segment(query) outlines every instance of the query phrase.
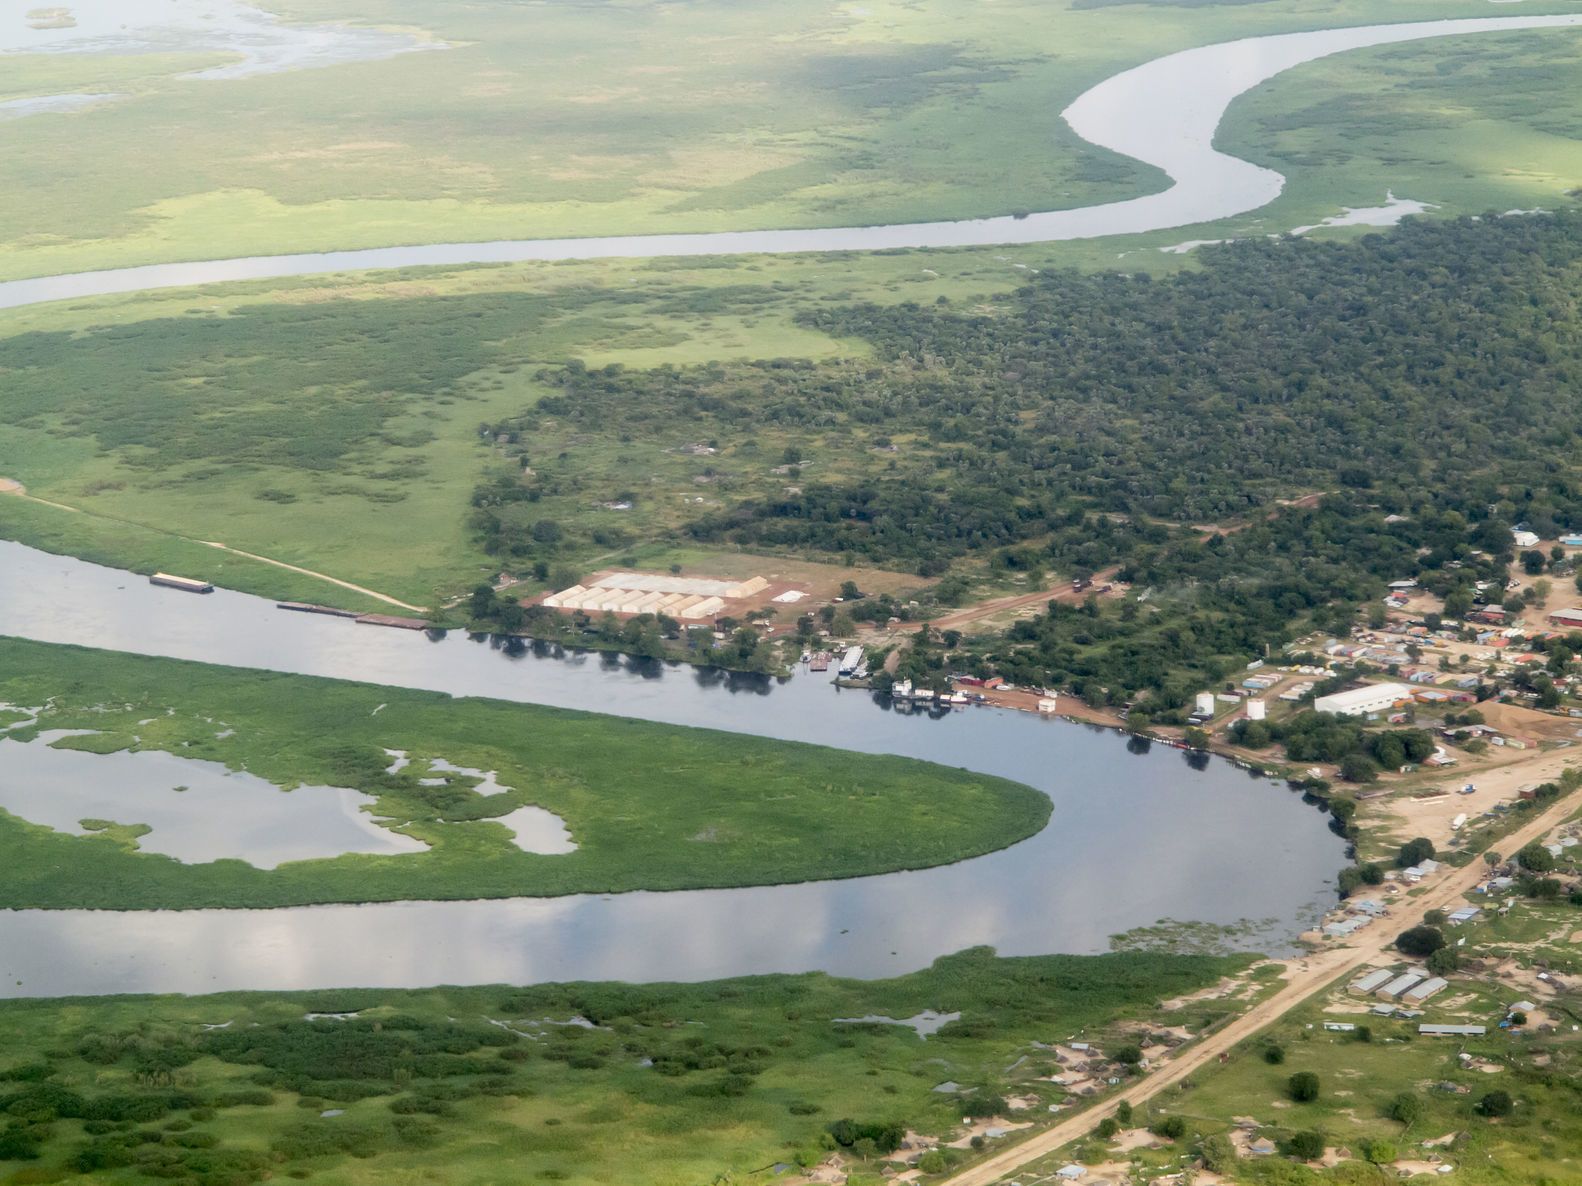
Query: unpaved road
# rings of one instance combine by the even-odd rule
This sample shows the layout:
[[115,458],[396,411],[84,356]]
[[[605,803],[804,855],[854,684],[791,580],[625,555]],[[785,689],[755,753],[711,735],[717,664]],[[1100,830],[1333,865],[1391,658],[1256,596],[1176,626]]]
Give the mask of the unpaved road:
[[[1124,1100],[1137,1107],[1258,1032],[1320,990],[1391,949],[1396,935],[1431,909],[1454,909],[1487,872],[1481,859],[1461,869],[1447,868],[1420,897],[1394,902],[1386,916],[1360,934],[1364,937],[1359,945],[1329,948],[1288,962],[1288,981],[1274,994],[1214,1033],[1191,1045],[1144,1078],[1104,1102],[1011,1147],[947,1180],[946,1186],[986,1186],[1084,1135]],[[1561,824],[1577,807],[1568,795],[1517,831],[1499,840],[1502,851],[1514,852]]]
[[1045,606],[1050,600],[1079,603],[1091,593],[1097,594],[1098,586],[1113,582],[1117,568],[1113,567],[1093,576],[1093,588],[1075,592],[1068,583],[1044,590],[992,599],[933,619],[928,624],[936,630],[958,629],[998,615],[1022,609]]
[[[423,607],[412,605],[385,594],[331,576],[274,559],[233,548],[219,542],[198,540],[159,528],[147,528],[188,542],[203,543],[210,547],[326,582],[392,606],[420,613],[426,612]],[[41,498],[27,493],[25,485],[14,479],[0,477],[0,494],[13,495],[29,501],[77,514],[84,514],[101,519],[110,517],[84,511],[79,508]]]
[[196,541],[226,552],[317,579],[360,594],[389,605],[420,613],[426,612],[423,607],[409,604],[388,595],[312,570],[260,555],[240,550],[215,541]]

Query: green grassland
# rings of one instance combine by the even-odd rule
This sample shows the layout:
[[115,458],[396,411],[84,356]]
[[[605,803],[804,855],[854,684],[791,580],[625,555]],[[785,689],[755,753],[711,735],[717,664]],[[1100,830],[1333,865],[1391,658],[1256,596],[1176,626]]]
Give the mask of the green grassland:
[[1457,213],[1558,207],[1570,204],[1582,186],[1582,91],[1579,85],[1579,35],[1561,30],[1557,37],[1491,34],[1346,53],[1311,63],[1260,88],[1232,106],[1219,138],[1221,148],[1280,170],[1289,180],[1283,197],[1240,222],[1279,231],[1306,221],[1314,207],[1366,207],[1384,204],[1386,190]]
[[[287,788],[305,783],[352,787],[378,798],[373,814],[406,822],[396,829],[431,844],[430,852],[392,857],[352,855],[261,870],[235,860],[186,865],[163,856],[136,852],[126,834],[71,837],[0,812],[0,906],[115,909],[271,906],[323,902],[527,896],[795,882],[949,863],[1009,845],[1041,829],[1050,813],[1048,798],[1022,785],[923,763],[568,711],[0,639],[0,702],[45,707],[35,725],[8,734],[24,742],[45,728],[94,728],[111,749],[134,745],[227,764]],[[519,851],[505,827],[479,824],[530,803],[562,817],[579,847],[571,854],[548,856]],[[434,759],[496,772],[509,793],[480,797],[471,776],[451,775],[442,787],[419,784]],[[393,774],[384,748],[408,751],[413,765]]]
[[[940,0],[842,5],[806,0],[771,6],[695,3],[437,5],[431,0],[297,0],[275,7],[301,20],[342,20],[423,30],[453,48],[369,62],[217,82],[180,79],[198,63],[191,57],[19,56],[3,97],[108,89],[132,98],[78,113],[11,120],[0,129],[12,182],[0,224],[0,278],[175,259],[458,239],[841,225],[966,217],[1085,205],[1159,188],[1157,172],[1083,143],[1057,118],[1064,105],[1105,76],[1176,49],[1242,36],[1375,21],[1490,14],[1487,4],[1300,0],[1251,4],[1045,5],[1026,0],[967,6]],[[146,168],[150,135],[160,136],[160,169]],[[1360,102],[1390,81],[1362,77]],[[1394,132],[1398,144],[1415,130],[1406,120]]]
[[[814,975],[761,977],[693,985],[578,984],[524,988],[381,990],[0,1002],[0,1104],[12,1127],[0,1133],[0,1181],[143,1182],[165,1176],[208,1186],[287,1178],[334,1184],[425,1182],[470,1186],[510,1181],[669,1186],[711,1181],[772,1181],[771,1165],[827,1156],[820,1137],[835,1120],[906,1125],[924,1133],[951,1133],[969,1104],[932,1088],[954,1079],[968,1098],[987,1099],[1010,1089],[1054,1101],[1062,1093],[1037,1077],[1051,1064],[1032,1043],[1127,1031],[1163,998],[1193,991],[1245,965],[1246,957],[1123,955],[1002,959],[976,949],[898,979],[864,982]],[[910,1017],[926,1008],[963,1015],[926,1040],[899,1025],[832,1025],[836,1017]],[[1171,1017],[1197,1029],[1223,1016],[1224,1005],[1203,1005]],[[853,1181],[879,1182],[875,1162],[857,1168]],[[356,1019],[304,1020],[308,1012],[352,1012]],[[577,1016],[599,1028],[565,1025]]]

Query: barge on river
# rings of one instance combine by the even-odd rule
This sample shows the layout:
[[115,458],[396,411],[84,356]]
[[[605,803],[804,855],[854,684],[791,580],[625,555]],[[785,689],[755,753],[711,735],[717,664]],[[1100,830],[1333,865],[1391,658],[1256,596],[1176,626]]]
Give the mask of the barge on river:
[[202,594],[213,593],[215,586],[211,583],[196,579],[158,572],[149,577],[150,584],[173,588],[183,591]]

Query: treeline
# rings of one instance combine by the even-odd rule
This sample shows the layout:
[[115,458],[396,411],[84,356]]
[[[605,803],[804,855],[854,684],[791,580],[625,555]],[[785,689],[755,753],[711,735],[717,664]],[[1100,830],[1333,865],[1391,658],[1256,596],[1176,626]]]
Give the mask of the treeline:
[[1339,763],[1342,777],[1353,782],[1371,781],[1382,770],[1395,770],[1407,764],[1421,762],[1435,752],[1436,744],[1431,733],[1422,729],[1368,729],[1356,718],[1310,711],[1296,714],[1282,722],[1239,720],[1230,727],[1229,735],[1233,744],[1261,750],[1277,743],[1283,745],[1289,761]]
[[[548,419],[586,439],[737,442],[780,431],[816,440],[824,462],[772,497],[744,496],[689,522],[684,533],[703,542],[832,555],[938,575],[962,559],[1038,577],[1118,567],[1120,579],[1170,592],[1130,619],[1037,623],[994,659],[1004,672],[1091,683],[1123,693],[1217,673],[1225,659],[1283,641],[1299,620],[1339,626],[1390,578],[1415,577],[1465,612],[1476,580],[1502,578],[1513,557],[1510,528],[1520,522],[1542,535],[1582,525],[1582,326],[1573,277],[1582,258],[1582,215],[1418,222],[1346,245],[1293,239],[1250,241],[1204,251],[1201,269],[1167,279],[1064,271],[1040,275],[999,312],[961,311],[949,303],[823,308],[801,318],[810,328],[871,343],[875,359],[826,362],[772,360],[638,371],[572,365],[539,373],[553,389],[532,411],[485,429],[496,439],[528,437]],[[543,524],[528,509],[554,477],[494,481],[480,490],[473,524],[490,547],[506,555],[544,556]]]

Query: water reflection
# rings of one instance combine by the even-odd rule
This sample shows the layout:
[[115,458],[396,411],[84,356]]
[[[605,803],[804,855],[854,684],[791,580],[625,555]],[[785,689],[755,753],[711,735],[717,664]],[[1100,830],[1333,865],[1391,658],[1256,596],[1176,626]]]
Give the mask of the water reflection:
[[79,912],[0,912],[0,994],[490,982],[572,978],[681,979],[818,968],[867,977],[905,971],[962,947],[987,943],[1008,954],[1103,951],[1113,934],[1171,917],[1229,925],[1248,918],[1273,921],[1242,943],[1279,950],[1330,901],[1344,846],[1300,796],[1221,761],[1191,761],[1166,746],[1132,754],[1112,732],[983,707],[938,714],[893,711],[869,693],[837,692],[824,678],[803,674],[784,681],[456,634],[441,640],[275,609],[271,603],[222,590],[203,598],[155,588],[136,576],[0,543],[0,631],[23,637],[568,707],[925,759],[1025,781],[1052,796],[1054,816],[1045,831],[1002,852],[941,869],[795,886],[554,899],[114,915]]

